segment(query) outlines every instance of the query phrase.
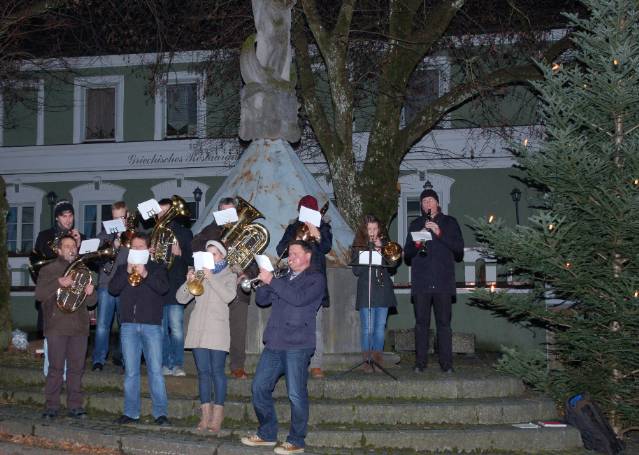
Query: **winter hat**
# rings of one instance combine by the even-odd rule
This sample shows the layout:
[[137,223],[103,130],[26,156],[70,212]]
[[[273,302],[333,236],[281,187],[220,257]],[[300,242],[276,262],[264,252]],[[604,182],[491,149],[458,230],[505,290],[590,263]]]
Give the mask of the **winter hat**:
[[424,189],[420,195],[420,204],[423,199],[427,197],[431,197],[435,199],[439,205],[439,199],[438,195],[434,190],[430,189]]
[[213,246],[218,249],[219,253],[220,252],[224,258],[225,257],[227,253],[225,247],[223,246],[221,242],[214,240],[210,240],[206,242],[206,248],[210,247],[208,246]]
[[318,203],[316,198],[310,195],[305,195],[305,196],[301,198],[298,204],[298,211],[302,205],[303,206],[313,210],[318,211],[319,209]]
[[71,211],[72,214],[74,214],[74,210],[73,206],[70,201],[66,200],[61,200],[56,203],[56,204],[54,208],[54,217],[57,217],[66,211]]

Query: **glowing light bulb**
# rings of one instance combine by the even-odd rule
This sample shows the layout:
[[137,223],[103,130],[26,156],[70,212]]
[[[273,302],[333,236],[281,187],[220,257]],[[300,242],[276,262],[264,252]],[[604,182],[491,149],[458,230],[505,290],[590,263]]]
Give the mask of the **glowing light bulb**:
[[551,66],[552,71],[556,73],[557,72],[560,70],[561,66],[559,63],[553,63],[552,68]]
[[488,218],[488,223],[491,224],[494,222],[495,218],[496,217],[492,214],[490,214]]
[[525,147],[527,147],[529,142],[528,138],[525,138],[523,141],[524,148]]
[[633,185],[639,185],[639,179],[634,179],[633,183],[635,184]]
[[564,265],[566,266],[564,267],[568,269],[571,268],[572,264],[569,262],[566,262]]
[[490,292],[493,293],[495,292],[496,287],[494,283],[491,283],[490,288]]
[[554,224],[550,223],[548,226],[548,230],[551,231],[554,229]]
[[634,293],[634,297],[637,298],[639,298],[639,290],[636,290]]
[[619,66],[619,60],[617,59],[613,59],[613,65],[617,66],[618,64]]

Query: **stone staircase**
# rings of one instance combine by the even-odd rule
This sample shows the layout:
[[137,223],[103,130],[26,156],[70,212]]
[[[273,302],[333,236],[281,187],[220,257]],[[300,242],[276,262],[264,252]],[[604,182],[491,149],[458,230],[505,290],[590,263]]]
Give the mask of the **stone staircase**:
[[[456,374],[449,376],[434,368],[423,374],[416,374],[407,366],[396,366],[392,371],[398,378],[398,382],[380,374],[371,375],[355,372],[342,376],[331,372],[325,380],[309,380],[309,394],[311,402],[307,453],[409,453],[446,452],[453,453],[474,451],[485,453],[551,453],[582,454],[580,435],[574,428],[525,430],[511,427],[516,423],[556,418],[557,414],[552,400],[528,392],[519,380],[498,374],[477,356],[456,359]],[[94,423],[103,419],[96,427],[122,438],[131,432],[131,427],[152,440],[160,433],[173,433],[187,440],[198,417],[197,379],[187,363],[187,378],[166,377],[169,400],[169,413],[175,424],[168,430],[142,424],[125,427],[114,427],[109,422],[123,411],[122,374],[118,368],[108,365],[103,372],[87,372],[83,380],[87,393],[87,408],[91,416],[85,425],[96,431]],[[240,437],[256,430],[256,418],[250,402],[250,381],[229,379],[224,430],[218,438],[211,436],[203,438],[217,441],[233,453],[264,453],[236,445]],[[37,363],[19,364],[0,361],[0,388],[4,401],[16,406],[43,404],[42,386],[44,379]],[[290,413],[283,380],[279,382],[274,393],[277,399],[277,412],[281,423],[280,440],[285,439]],[[149,415],[151,406],[146,380],[143,375],[143,414]],[[40,408],[30,410],[32,423],[40,424],[39,414]],[[9,423],[0,410],[0,431]],[[163,453],[188,453],[177,449],[171,451],[163,444]],[[104,444],[107,438],[94,435],[92,440],[99,440]],[[328,359],[328,363],[340,364],[347,362]],[[200,441],[204,436],[196,435],[195,440]],[[226,453],[218,447],[216,453]],[[48,426],[59,425],[56,420]]]

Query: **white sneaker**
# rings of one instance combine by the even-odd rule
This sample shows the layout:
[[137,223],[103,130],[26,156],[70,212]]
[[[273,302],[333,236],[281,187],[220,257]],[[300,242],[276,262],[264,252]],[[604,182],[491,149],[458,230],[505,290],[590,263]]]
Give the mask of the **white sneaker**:
[[304,449],[305,448],[296,446],[288,442],[285,442],[280,445],[276,447],[275,446],[274,452],[277,454],[283,455],[292,454],[304,453]]
[[186,374],[184,370],[182,368],[178,367],[174,367],[172,371],[172,375],[178,377],[182,377],[186,376]]
[[173,370],[167,367],[162,367],[162,375],[164,376],[168,376],[173,375]]
[[278,443],[275,441],[268,441],[262,440],[259,436],[255,435],[251,435],[249,436],[241,438],[241,443],[248,446],[255,447],[273,447]]

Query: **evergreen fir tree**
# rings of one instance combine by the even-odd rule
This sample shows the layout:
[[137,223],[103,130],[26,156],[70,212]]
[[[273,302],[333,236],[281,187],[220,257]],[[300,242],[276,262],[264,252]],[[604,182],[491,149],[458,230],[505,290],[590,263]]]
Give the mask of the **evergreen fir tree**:
[[[561,400],[573,393],[589,392],[608,414],[615,428],[637,424],[639,420],[639,21],[636,2],[631,0],[583,0],[590,13],[586,19],[568,15],[572,25],[575,48],[570,61],[542,68],[546,78],[534,86],[539,92],[545,136],[539,148],[520,146],[515,151],[519,165],[526,171],[526,182],[540,194],[539,209],[526,226],[509,228],[500,223],[476,222],[478,238],[488,254],[496,257],[531,285],[531,293],[524,294],[476,292],[473,303],[522,323],[545,327],[552,332],[554,340],[550,348],[559,365],[548,364],[548,377],[533,376]],[[523,354],[518,356],[510,352],[508,363],[515,369],[539,368]]]

